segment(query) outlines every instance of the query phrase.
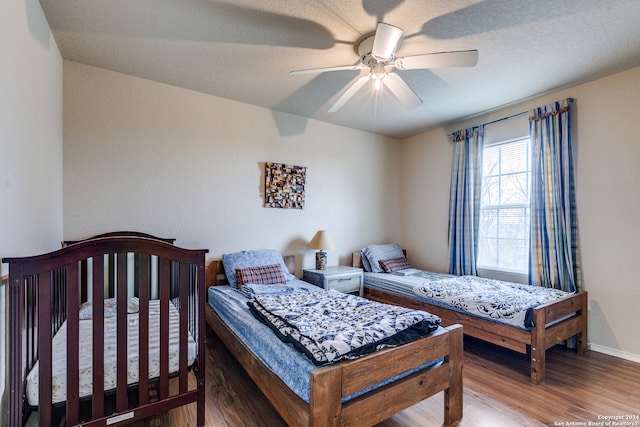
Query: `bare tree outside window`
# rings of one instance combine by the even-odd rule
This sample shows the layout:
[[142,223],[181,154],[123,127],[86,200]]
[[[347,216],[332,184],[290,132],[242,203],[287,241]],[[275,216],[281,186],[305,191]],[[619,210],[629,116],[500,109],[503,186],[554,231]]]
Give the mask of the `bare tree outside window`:
[[529,232],[529,214],[530,172],[529,139],[525,138],[484,147],[483,160],[483,173],[479,238],[479,246],[478,267],[522,273],[528,273]]

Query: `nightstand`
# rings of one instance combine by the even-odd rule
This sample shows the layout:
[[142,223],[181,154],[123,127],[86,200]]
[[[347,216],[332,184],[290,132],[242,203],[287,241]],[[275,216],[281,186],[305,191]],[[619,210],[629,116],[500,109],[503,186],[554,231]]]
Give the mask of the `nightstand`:
[[363,269],[345,266],[332,266],[322,270],[310,269],[303,270],[303,280],[325,289],[334,289],[346,293],[353,293],[357,292],[359,296],[363,296]]

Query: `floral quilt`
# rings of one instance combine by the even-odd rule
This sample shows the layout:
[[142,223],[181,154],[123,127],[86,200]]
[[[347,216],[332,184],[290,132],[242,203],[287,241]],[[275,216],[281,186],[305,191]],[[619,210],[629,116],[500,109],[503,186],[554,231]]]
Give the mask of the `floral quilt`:
[[383,347],[403,344],[434,331],[440,325],[440,318],[429,313],[377,302],[333,290],[323,291],[301,292],[279,295],[256,295],[254,299],[248,302],[249,307],[255,316],[273,329],[280,339],[291,344],[297,349],[309,357],[316,365],[320,365],[350,358],[355,358]]
[[[451,306],[459,310],[483,317],[487,317],[521,328],[529,328],[534,326],[532,311],[534,307],[566,297],[569,293],[559,290],[514,283],[468,275],[438,280],[430,280],[426,277],[421,282],[413,287],[413,294],[432,299]],[[413,276],[419,278],[420,274]]]

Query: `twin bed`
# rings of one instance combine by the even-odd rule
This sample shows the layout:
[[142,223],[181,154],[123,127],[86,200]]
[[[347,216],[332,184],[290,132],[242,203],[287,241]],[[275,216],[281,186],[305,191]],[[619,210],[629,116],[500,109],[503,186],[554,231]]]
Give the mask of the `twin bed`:
[[[298,295],[306,293],[312,295],[308,303],[316,305],[324,293],[328,299],[323,307],[332,306],[337,301],[351,306],[350,312],[374,303],[355,296],[334,295],[297,279],[289,272],[294,270],[293,257],[282,257],[276,252],[244,251],[211,261],[207,268],[208,302],[206,306],[207,324],[218,336],[261,390],[289,426],[328,426],[373,425],[434,394],[444,391],[444,424],[450,424],[462,418],[462,328],[458,326],[440,327],[434,324],[419,337],[405,344],[378,349],[354,359],[347,358],[327,364],[321,357],[314,359],[275,338],[276,334],[287,335],[289,326],[304,331],[304,325],[296,325],[292,322],[275,334],[270,327],[251,313],[248,303],[252,302],[267,306],[275,300],[295,307]],[[243,281],[240,271],[255,267],[264,267],[259,274],[252,272],[249,279],[238,288],[238,280]],[[330,344],[325,348],[341,347],[345,340],[337,342],[337,334],[329,337]],[[268,272],[275,269],[279,278],[272,281]],[[295,316],[284,314],[276,317],[290,319]],[[404,310],[413,316],[415,310]],[[424,316],[431,318],[429,314],[422,312]],[[286,275],[283,283],[281,273]],[[341,355],[350,355],[348,350]]]
[[545,379],[545,360],[546,350],[565,340],[575,336],[577,352],[585,353],[587,344],[587,292],[568,293],[556,290],[479,278],[474,276],[456,276],[419,270],[412,267],[406,259],[406,254],[398,244],[370,245],[353,254],[353,266],[364,268],[364,296],[369,299],[427,311],[441,317],[443,325],[463,324],[465,334],[530,356],[530,382],[537,385]]
[[[204,302],[206,298],[205,277],[205,250],[188,250],[172,245],[173,239],[162,239],[136,232],[115,232],[76,242],[64,242],[62,249],[38,256],[2,259],[9,264],[8,369],[8,393],[7,426],[23,426],[33,412],[37,411],[37,425],[100,426],[130,423],[190,403],[197,403],[197,425],[204,426],[205,372],[205,341]],[[191,374],[195,377],[195,386],[188,381]]]

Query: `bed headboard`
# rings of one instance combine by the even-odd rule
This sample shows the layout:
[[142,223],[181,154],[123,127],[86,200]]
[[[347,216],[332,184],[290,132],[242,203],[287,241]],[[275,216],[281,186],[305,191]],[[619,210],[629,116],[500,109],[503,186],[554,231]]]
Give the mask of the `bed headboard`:
[[[211,259],[207,265],[206,270],[206,283],[207,287],[212,286],[228,285],[221,258]],[[295,274],[295,255],[284,255],[283,259],[289,273]]]
[[362,256],[360,251],[357,251],[352,253],[352,266],[355,267],[359,268],[363,268],[362,261]]
[[[61,247],[64,248],[74,244],[90,241],[95,241],[100,239],[121,237],[126,238],[152,239],[174,245],[176,238],[165,238],[159,237],[146,233],[134,231],[114,231],[100,234],[87,238],[72,240],[66,240],[61,242]],[[80,266],[81,271],[80,292],[81,302],[87,301],[88,297],[87,265],[88,266],[87,260],[82,260]],[[111,296],[114,292],[115,286],[116,269],[115,254],[108,254],[108,268],[110,272],[109,279],[109,293]],[[137,293],[137,287],[135,292]]]

